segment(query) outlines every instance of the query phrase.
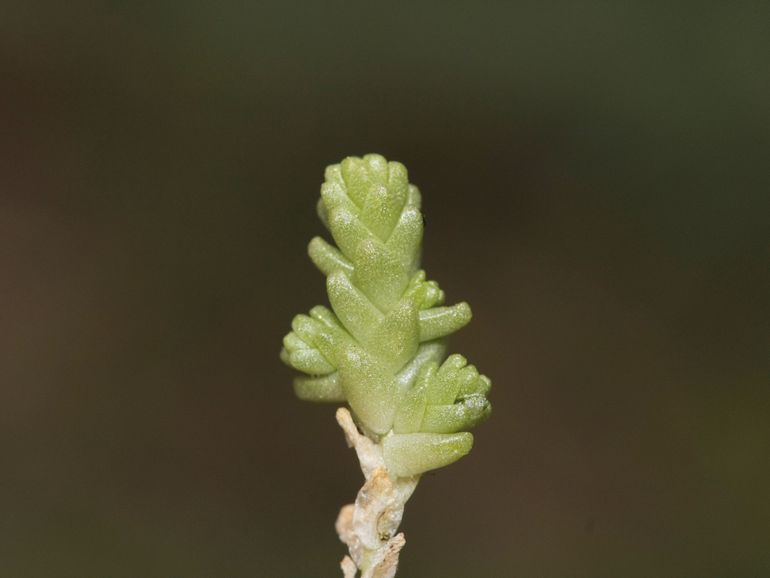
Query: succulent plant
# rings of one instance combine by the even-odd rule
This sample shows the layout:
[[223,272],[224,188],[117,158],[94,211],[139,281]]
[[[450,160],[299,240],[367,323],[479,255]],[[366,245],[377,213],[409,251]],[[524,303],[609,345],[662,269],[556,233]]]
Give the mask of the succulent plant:
[[450,464],[470,452],[474,437],[467,431],[489,416],[492,407],[486,398],[491,382],[458,354],[447,356],[447,337],[471,321],[471,311],[467,303],[444,306],[444,293],[419,267],[424,223],[420,208],[422,195],[409,181],[404,165],[373,154],[361,158],[351,157],[327,168],[317,207],[319,217],[330,232],[336,247],[318,236],[309,243],[309,256],[325,277],[331,309],[320,305],[294,318],[291,332],[284,338],[281,360],[304,374],[294,380],[295,395],[304,400],[349,404],[357,423],[366,436],[381,447],[385,466],[392,477],[410,477]]

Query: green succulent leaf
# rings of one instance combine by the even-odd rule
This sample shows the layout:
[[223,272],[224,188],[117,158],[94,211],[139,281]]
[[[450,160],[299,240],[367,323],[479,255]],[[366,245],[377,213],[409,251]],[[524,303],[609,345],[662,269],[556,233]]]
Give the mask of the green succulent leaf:
[[381,441],[386,465],[395,476],[413,476],[451,463],[470,452],[474,437],[467,431],[488,417],[492,408],[486,397],[492,384],[460,355],[446,356],[446,338],[469,322],[472,314],[467,302],[445,307],[443,290],[419,268],[423,223],[419,190],[409,182],[405,166],[373,154],[362,157],[349,157],[327,168],[317,208],[319,217],[329,231],[336,246],[317,236],[307,246],[310,259],[327,278],[326,284],[331,310],[320,305],[293,319],[291,332],[284,338],[281,360],[306,375],[295,379],[295,394],[303,400],[348,403],[362,429],[372,438]]

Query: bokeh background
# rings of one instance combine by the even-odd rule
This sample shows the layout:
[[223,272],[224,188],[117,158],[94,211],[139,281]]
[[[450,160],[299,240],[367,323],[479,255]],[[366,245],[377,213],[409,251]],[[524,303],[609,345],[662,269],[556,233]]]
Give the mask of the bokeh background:
[[292,316],[325,300],[323,281],[304,254],[307,240],[323,231],[314,210],[324,167],[348,155],[378,152],[406,164],[424,194],[427,222],[424,265],[453,301],[469,300],[476,316],[452,344],[493,380],[494,418],[477,430],[476,447],[467,458],[424,479],[409,505],[403,527],[408,538],[399,577],[757,577],[770,575],[770,392],[768,386],[768,227],[770,179],[770,14],[767,2],[292,3],[288,2],[5,2],[0,7],[0,575],[10,577],[335,577],[344,551],[332,528],[339,507],[353,498],[362,478],[328,407],[297,402],[277,353]]

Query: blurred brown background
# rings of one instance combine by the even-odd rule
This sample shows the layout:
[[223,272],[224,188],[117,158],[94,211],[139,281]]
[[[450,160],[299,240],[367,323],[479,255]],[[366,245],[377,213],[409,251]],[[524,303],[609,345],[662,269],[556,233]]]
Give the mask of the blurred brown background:
[[0,9],[0,577],[336,577],[343,548],[332,529],[336,512],[359,488],[362,476],[333,419],[333,407],[300,403],[291,395],[291,372],[276,355],[293,315],[325,300],[323,281],[305,255],[306,242],[323,229],[313,212],[324,167],[347,155],[377,152],[405,163],[424,194],[427,223],[424,265],[453,301],[469,300],[476,318],[452,343],[493,380],[494,418],[477,430],[477,448],[461,462],[424,479],[409,505],[403,527],[408,540],[399,577],[757,577],[770,575],[770,393],[768,389],[768,192],[770,188],[770,11],[766,2],[351,3],[62,2],[49,4],[11,0]]

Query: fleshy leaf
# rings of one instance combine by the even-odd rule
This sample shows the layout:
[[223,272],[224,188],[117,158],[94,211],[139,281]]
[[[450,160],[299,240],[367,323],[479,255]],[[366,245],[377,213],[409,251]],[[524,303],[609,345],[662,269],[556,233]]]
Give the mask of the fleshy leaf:
[[446,357],[446,338],[471,320],[471,309],[466,303],[444,306],[445,293],[419,269],[422,237],[424,230],[420,191],[409,182],[406,167],[375,154],[349,158],[327,168],[316,211],[337,246],[317,236],[309,243],[308,252],[314,264],[326,277],[331,310],[320,306],[294,318],[291,332],[284,338],[281,360],[308,376],[296,378],[294,385],[296,396],[311,401],[348,402],[363,430],[381,442],[388,471],[397,476],[413,476],[451,463],[470,451],[474,437],[465,431],[487,418],[492,408],[486,398],[491,383],[483,376],[459,354]]

